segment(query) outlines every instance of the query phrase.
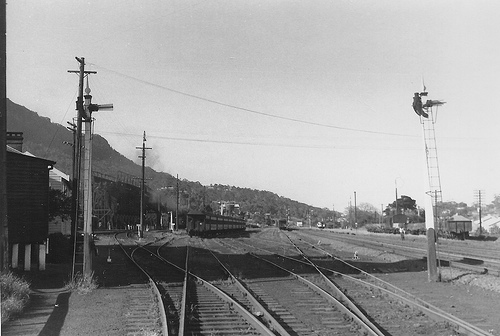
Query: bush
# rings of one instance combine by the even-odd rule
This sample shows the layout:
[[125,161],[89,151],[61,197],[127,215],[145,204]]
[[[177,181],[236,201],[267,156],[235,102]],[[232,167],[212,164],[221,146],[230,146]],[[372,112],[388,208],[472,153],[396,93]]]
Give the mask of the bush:
[[79,294],[84,295],[90,293],[94,290],[98,288],[97,280],[94,276],[93,271],[92,274],[89,276],[79,273],[76,274],[73,279],[66,283],[66,287],[70,290],[75,291]]
[[47,259],[47,263],[63,263],[70,262],[72,258],[72,245],[70,237],[65,236],[61,233],[54,233],[49,235],[49,249]]
[[13,315],[21,312],[24,308],[29,300],[30,284],[25,280],[18,277],[11,272],[8,272],[0,274],[1,309],[1,321],[3,322]]

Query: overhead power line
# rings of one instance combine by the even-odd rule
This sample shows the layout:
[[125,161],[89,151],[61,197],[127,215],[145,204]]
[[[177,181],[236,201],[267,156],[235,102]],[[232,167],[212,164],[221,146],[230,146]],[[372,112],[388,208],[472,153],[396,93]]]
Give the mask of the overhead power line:
[[[256,146],[273,147],[301,148],[316,149],[336,149],[340,150],[345,149],[358,149],[371,150],[375,148],[365,145],[356,146],[332,145],[314,145],[292,144],[264,143],[244,141],[215,140],[207,139],[201,139],[177,137],[159,136],[149,135],[148,138],[177,141],[197,142],[204,143],[217,143],[221,144],[244,145]],[[124,136],[128,136],[136,138],[140,136],[140,134],[117,132],[101,131],[98,133]],[[409,150],[408,146],[399,148],[383,146],[375,149],[384,150]],[[418,148],[411,148],[415,150]]]
[[278,119],[309,125],[329,128],[364,133],[385,135],[414,138],[418,136],[398,133],[392,133],[361,129],[351,128],[316,122],[282,116],[272,114],[238,106],[199,96],[167,87],[131,76],[93,63],[91,65],[95,66],[101,69],[115,74],[122,77],[164,90],[181,95],[207,102],[222,106],[241,111]]

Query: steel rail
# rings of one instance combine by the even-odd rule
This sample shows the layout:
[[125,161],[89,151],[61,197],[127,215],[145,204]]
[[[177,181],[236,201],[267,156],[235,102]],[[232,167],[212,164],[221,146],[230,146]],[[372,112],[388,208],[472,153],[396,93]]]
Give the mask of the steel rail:
[[[474,241],[463,241],[443,238],[441,236],[438,240],[441,249],[447,253],[453,254],[460,256],[479,258],[484,258],[486,254],[491,254],[490,258],[493,260],[500,261],[500,252],[494,246],[494,244],[478,246],[471,245],[467,244]],[[322,231],[312,230],[295,230],[301,232],[306,232],[318,237],[320,232],[327,232],[336,237],[344,237],[348,239],[354,239],[365,242],[371,243],[374,242],[367,237],[378,237],[377,242],[381,244],[387,244],[403,246],[407,245],[409,241],[416,245],[418,245],[419,240],[422,244],[427,239],[425,235],[420,235],[416,236],[410,235],[405,235],[407,239],[404,242],[398,239],[394,240],[390,238],[393,235],[372,233],[364,234],[346,234],[336,231],[327,229]]]
[[194,274],[188,270],[188,274],[200,283],[207,289],[218,296],[222,301],[226,302],[232,306],[244,319],[262,335],[276,336],[275,334],[260,321],[260,320],[247,310],[240,304],[224,292],[218,288],[207,281],[198,276]]
[[341,302],[345,303],[350,310],[354,312],[357,316],[374,330],[378,335],[383,336],[383,332],[369,320],[368,316],[359,309],[354,302],[347,297],[338,287],[315,263],[311,261],[293,241],[285,233],[285,235],[289,240],[290,242],[300,254],[310,265],[316,269],[316,270],[321,276],[325,281],[327,285],[331,288],[338,297],[337,299]]
[[[377,289],[420,310],[425,313],[430,317],[437,321],[444,321],[453,325],[460,331],[470,336],[493,336],[493,335],[471,324],[456,317],[433,305],[428,303],[397,287],[364,271],[349,263],[326,252],[331,257],[352,267],[365,275],[391,288],[400,293],[396,293],[387,289],[350,276],[343,273],[323,267],[319,267],[319,268],[344,277],[348,279],[359,283],[369,288]],[[285,258],[290,260],[310,266],[310,264],[300,260],[258,247],[253,246],[242,242],[239,243],[250,247],[259,250]]]
[[[187,299],[188,277],[189,279],[188,270],[189,248],[187,248],[186,251],[185,265],[184,272],[183,289],[182,293],[181,306],[179,326],[179,335],[184,335],[185,333],[184,329],[185,329],[187,305]],[[166,259],[160,256],[159,252],[159,248],[158,247],[157,254],[161,260],[166,261],[168,261]]]
[[358,315],[352,311],[342,302],[312,282],[301,276],[275,263],[264,258],[258,256],[251,252],[250,255],[260,260],[268,263],[280,269],[289,273],[295,278],[323,297],[323,298],[332,303],[338,308],[345,314],[350,317],[355,321],[357,325],[364,329],[367,335],[377,336],[384,335],[378,328],[372,329],[372,323],[368,324],[364,321],[358,317]]
[[[474,255],[474,259],[482,262],[482,265],[472,265],[456,260],[459,258],[465,259],[471,256],[461,253],[439,250],[439,259],[442,261],[448,262],[450,266],[464,270],[485,274],[487,273],[500,276],[500,261],[497,259],[491,259],[485,258],[477,259]],[[370,246],[361,245],[364,247],[379,250],[382,248],[389,248],[393,251],[384,251],[409,257],[422,258],[427,256],[426,250],[420,247],[406,246],[389,242],[375,242],[356,237],[357,238],[348,237],[348,235],[343,235],[346,237],[340,237],[332,234],[328,239],[337,240],[348,240],[356,244],[354,245],[367,244]],[[317,237],[315,233],[310,233],[312,236]]]
[[[374,287],[403,301],[425,312],[436,320],[441,321],[445,321],[450,323],[457,327],[459,331],[471,336],[493,336],[492,334],[481,329],[448,313],[441,309],[424,301],[405,291],[351,264],[342,259],[336,257],[321,248],[315,247],[316,249],[337,260],[351,267],[366,276],[390,288],[395,291],[391,291],[383,287],[378,286],[336,271],[322,267],[318,267],[320,268],[351,279],[356,281],[369,288],[373,288]],[[289,258],[298,262],[303,262],[293,258]],[[303,243],[310,244],[307,241]],[[289,238],[288,235],[284,234]]]
[[269,323],[273,330],[277,331],[281,336],[291,336],[284,328],[272,315],[265,307],[260,304],[260,303],[245,286],[237,277],[232,274],[232,273],[216,255],[211,250],[207,248],[215,259],[226,272],[229,276],[233,282],[241,292],[243,292],[247,299],[251,302],[252,306],[262,313],[265,320]]
[[[179,328],[179,335],[184,335],[187,298],[187,287],[188,277],[192,277],[199,283],[216,295],[223,301],[228,303],[253,327],[262,335],[276,336],[269,328],[268,328],[255,316],[236,301],[231,298],[231,297],[215,286],[206,281],[200,277],[189,271],[188,265],[188,258],[189,252],[187,252],[186,263],[184,270],[186,273],[182,303],[181,314],[181,320]],[[156,257],[165,262],[181,270],[181,268],[167,260],[166,258],[162,257],[159,253],[160,246],[157,250]],[[182,334],[180,331],[182,326]]]
[[161,331],[163,336],[169,336],[167,319],[164,305],[162,297],[157,284],[152,278],[147,271],[146,271],[134,260],[132,254],[138,249],[142,246],[137,246],[130,255],[127,252],[120,241],[118,240],[117,235],[121,233],[116,233],[114,237],[116,241],[124,253],[133,263],[140,270],[147,276],[150,285],[158,302],[163,304],[158,304],[158,307],[160,315]]

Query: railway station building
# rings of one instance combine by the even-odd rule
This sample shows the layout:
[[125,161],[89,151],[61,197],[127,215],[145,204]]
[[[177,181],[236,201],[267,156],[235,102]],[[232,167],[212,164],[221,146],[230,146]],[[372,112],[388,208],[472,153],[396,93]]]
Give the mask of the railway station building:
[[10,263],[12,268],[17,268],[24,265],[24,270],[31,270],[33,262],[40,270],[45,270],[46,241],[48,236],[48,223],[49,209],[48,205],[49,195],[49,172],[56,162],[35,156],[27,152],[22,152],[22,146],[23,136],[22,132],[8,132],[6,153],[7,201],[8,234]]

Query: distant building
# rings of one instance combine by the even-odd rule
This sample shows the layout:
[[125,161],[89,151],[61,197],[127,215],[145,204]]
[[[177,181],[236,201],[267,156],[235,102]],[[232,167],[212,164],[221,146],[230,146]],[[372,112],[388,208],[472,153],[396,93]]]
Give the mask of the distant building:
[[395,228],[404,228],[408,222],[408,216],[403,214],[397,214],[393,216],[392,217],[392,227]]
[[[65,196],[70,197],[71,195],[70,179],[69,176],[56,168],[49,171],[49,185],[50,189],[58,190],[62,192]],[[50,234],[57,233],[61,233],[64,235],[71,235],[71,218],[64,219],[57,217],[49,222],[48,233]]]
[[447,219],[442,229],[456,237],[463,239],[469,236],[469,234],[472,230],[472,220],[458,214],[455,214]]
[[71,187],[70,184],[70,178],[68,174],[66,174],[54,167],[54,168],[49,171],[49,187],[52,189],[59,190],[69,197],[70,194]]
[[[492,232],[492,228],[500,228],[500,217],[492,215],[487,215],[481,218],[481,225],[483,232],[488,231],[488,232]],[[480,226],[479,218],[478,220],[474,220],[472,224],[472,228],[474,232],[478,230]]]

